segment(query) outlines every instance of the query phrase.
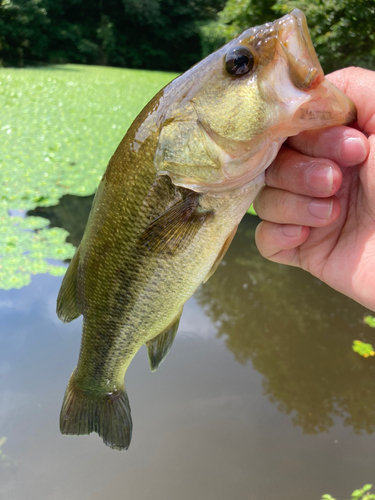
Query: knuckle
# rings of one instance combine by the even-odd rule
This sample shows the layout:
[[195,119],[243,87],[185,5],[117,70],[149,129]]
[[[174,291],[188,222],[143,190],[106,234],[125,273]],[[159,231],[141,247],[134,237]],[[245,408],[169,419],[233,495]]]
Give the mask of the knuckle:
[[278,200],[274,207],[277,208],[278,218],[282,221],[288,221],[290,218],[290,212],[294,210],[293,196],[290,192],[280,190],[280,192],[278,195]]
[[291,164],[291,151],[289,148],[283,147],[274,161],[271,165],[266,171],[266,184],[271,187],[279,188],[280,187],[284,187],[285,179],[285,172]]
[[270,247],[268,233],[268,227],[270,223],[262,221],[256,228],[255,237],[255,242],[259,252],[263,257],[268,258],[272,251]]
[[304,133],[302,144],[303,148],[303,152],[308,155],[314,157],[316,156],[316,141],[315,132],[308,131]]

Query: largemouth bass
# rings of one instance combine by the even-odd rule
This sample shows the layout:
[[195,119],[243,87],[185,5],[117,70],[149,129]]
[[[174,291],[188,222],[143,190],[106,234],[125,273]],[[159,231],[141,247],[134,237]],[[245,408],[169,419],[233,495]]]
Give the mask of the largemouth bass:
[[301,11],[295,10],[275,22],[249,29],[169,84],[155,96],[134,121],[110,161],[97,192],[83,239],[65,275],[57,301],[57,315],[66,323],[83,314],[83,334],[78,363],[69,381],[60,415],[60,426],[62,434],[86,434],[97,432],[107,446],[120,450],[127,449],[131,439],[132,424],[128,399],[124,384],[125,371],[142,344],[147,345],[151,369],[155,370],[165,358],[175,337],[183,307],[199,285],[210,277],[221,261],[241,220],[264,182],[264,171],[271,163],[285,139],[302,131],[352,122],[355,118],[355,108],[349,99],[325,79],[310,38],[305,17]]

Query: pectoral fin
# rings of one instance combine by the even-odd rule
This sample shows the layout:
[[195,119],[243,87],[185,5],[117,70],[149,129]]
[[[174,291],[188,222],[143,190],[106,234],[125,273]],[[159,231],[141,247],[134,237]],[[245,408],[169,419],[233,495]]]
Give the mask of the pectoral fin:
[[177,332],[180,319],[182,313],[182,309],[174,321],[169,327],[156,337],[150,341],[146,343],[148,351],[149,362],[152,373],[158,368],[169,352],[172,346],[175,337]]
[[77,298],[77,273],[79,260],[80,248],[79,246],[73,258],[70,263],[62,282],[57,301],[57,309],[56,309],[59,319],[66,323],[72,321],[81,315],[78,309]]
[[208,212],[199,211],[199,194],[189,190],[183,190],[188,193],[183,200],[177,203],[152,222],[140,237],[139,241],[139,245],[155,253],[162,253],[173,254],[184,249],[196,235],[199,230],[207,220],[213,216],[213,212],[207,211]]
[[236,226],[231,232],[225,242],[214,263],[211,269],[206,276],[203,282],[205,284],[208,280],[214,273],[220,264],[230,245],[235,235],[238,228],[238,226]]

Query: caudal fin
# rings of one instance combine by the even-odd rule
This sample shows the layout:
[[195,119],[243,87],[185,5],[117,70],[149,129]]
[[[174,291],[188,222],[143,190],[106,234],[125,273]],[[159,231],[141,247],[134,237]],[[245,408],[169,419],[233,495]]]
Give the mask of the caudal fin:
[[60,415],[60,430],[62,434],[73,435],[83,435],[95,432],[102,437],[103,441],[107,446],[120,451],[128,449],[131,440],[132,430],[132,425],[131,412],[127,395],[126,390],[120,390],[115,393],[91,396],[76,386],[73,379],[73,374],[67,387]]

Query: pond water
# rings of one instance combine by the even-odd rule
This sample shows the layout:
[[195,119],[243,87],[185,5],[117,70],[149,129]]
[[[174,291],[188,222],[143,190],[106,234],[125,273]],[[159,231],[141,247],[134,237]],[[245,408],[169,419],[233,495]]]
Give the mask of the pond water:
[[[150,373],[145,347],[137,354],[126,375],[134,426],[132,442],[128,452],[118,452],[107,448],[96,434],[78,437],[62,436],[59,431],[59,413],[66,385],[77,360],[80,342],[81,319],[64,326],[55,315],[56,298],[62,277],[36,274],[28,287],[0,292],[0,438],[7,437],[0,442],[0,500],[124,500],[162,499],[247,500],[318,500],[324,492],[344,500],[355,489],[375,479],[375,358],[361,358],[350,349],[354,339],[375,343],[375,332],[362,321],[368,311],[302,271],[271,263],[260,257],[254,243],[256,217],[246,215],[222,264],[207,284],[203,285],[185,307],[177,337],[168,358],[154,374]],[[81,237],[92,199],[65,196],[58,206],[37,209],[31,214],[49,218],[54,226],[64,227],[71,233],[70,241],[77,245]]]

